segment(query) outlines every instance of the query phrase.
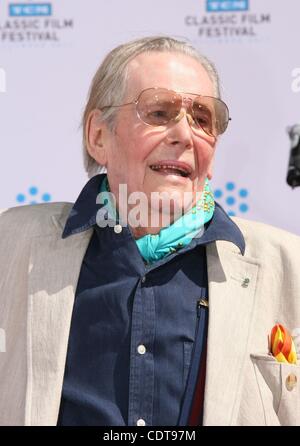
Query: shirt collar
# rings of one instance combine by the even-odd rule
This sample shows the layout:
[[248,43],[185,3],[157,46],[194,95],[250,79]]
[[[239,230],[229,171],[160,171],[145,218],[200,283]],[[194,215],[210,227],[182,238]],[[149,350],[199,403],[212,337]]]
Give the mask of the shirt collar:
[[245,251],[245,240],[243,235],[240,229],[232,219],[228,215],[219,203],[215,202],[215,207],[214,214],[205,231],[203,235],[199,240],[203,245],[203,243],[207,244],[217,240],[221,240],[228,241],[233,243],[239,248],[242,255],[244,255]]
[[96,218],[98,210],[102,207],[102,204],[97,204],[96,199],[99,193],[101,184],[103,179],[105,178],[106,174],[100,174],[91,178],[85,185],[72,208],[65,225],[63,233],[61,238],[65,238],[71,235],[85,231],[97,224],[96,223]]
[[[71,235],[85,231],[97,224],[96,219],[98,210],[102,207],[102,204],[96,204],[96,198],[99,194],[101,183],[107,174],[100,174],[91,178],[83,188],[74,205],[68,217],[63,231],[62,238],[66,238]],[[221,206],[216,201],[214,214],[211,220],[207,225],[204,234],[198,239],[198,243],[205,244],[218,240],[222,240],[232,242],[239,248],[243,256],[245,252],[245,239],[240,229],[227,214]]]

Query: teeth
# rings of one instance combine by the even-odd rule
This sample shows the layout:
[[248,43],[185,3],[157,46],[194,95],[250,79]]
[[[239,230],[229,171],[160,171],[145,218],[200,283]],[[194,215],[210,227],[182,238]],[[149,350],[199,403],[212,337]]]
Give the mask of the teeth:
[[180,172],[181,175],[187,177],[189,174],[189,172],[184,169],[183,168],[172,165],[164,165],[156,164],[158,165],[154,165],[150,166],[152,170],[156,170],[156,171],[164,169],[172,169],[172,170]]

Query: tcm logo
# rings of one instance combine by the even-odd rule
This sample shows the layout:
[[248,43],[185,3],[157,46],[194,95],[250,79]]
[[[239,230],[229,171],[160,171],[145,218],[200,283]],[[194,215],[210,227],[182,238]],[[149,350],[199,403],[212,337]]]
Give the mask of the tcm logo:
[[206,3],[206,8],[207,12],[215,12],[234,11],[246,11],[249,9],[248,0],[207,0]]
[[49,3],[32,3],[28,4],[24,3],[15,3],[9,5],[9,16],[51,16],[52,14],[52,5]]

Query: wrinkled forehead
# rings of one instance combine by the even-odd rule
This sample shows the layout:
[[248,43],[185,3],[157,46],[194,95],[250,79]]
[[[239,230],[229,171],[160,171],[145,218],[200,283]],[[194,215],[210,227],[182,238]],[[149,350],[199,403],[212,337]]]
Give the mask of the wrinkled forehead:
[[176,91],[193,93],[208,96],[214,96],[214,89],[213,84],[206,70],[200,62],[187,55],[179,53],[155,52],[150,53],[142,53],[130,61],[127,68],[127,73],[126,100],[135,100],[141,91],[149,88],[158,87],[169,89]]

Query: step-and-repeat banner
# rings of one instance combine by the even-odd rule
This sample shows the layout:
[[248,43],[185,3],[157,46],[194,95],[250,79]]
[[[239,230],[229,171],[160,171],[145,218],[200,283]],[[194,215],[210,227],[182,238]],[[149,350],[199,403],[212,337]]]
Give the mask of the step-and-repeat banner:
[[0,0],[0,174],[1,181],[0,208],[52,201],[74,201],[87,179],[83,166],[82,157],[80,121],[91,79],[105,54],[115,46],[126,41],[147,35],[166,34],[187,39],[216,64],[221,78],[223,99],[228,103],[232,119],[227,132],[220,138],[215,164],[212,186],[216,198],[229,214],[268,223],[300,234],[300,186],[293,189],[286,182],[291,142],[286,129],[300,122],[300,25],[300,0],[242,0],[228,1],[206,0],[153,0],[149,1],[133,0],[59,0],[48,2]]

